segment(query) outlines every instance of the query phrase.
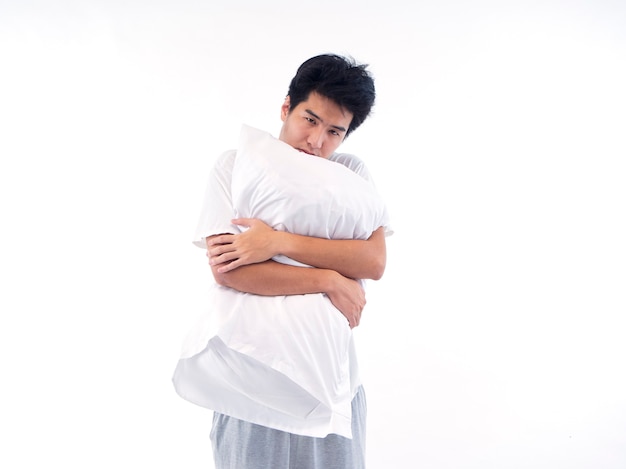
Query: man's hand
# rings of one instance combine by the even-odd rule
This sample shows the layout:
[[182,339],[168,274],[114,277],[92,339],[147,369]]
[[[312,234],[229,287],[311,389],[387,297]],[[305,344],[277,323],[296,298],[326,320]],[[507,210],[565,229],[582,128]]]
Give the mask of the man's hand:
[[357,327],[360,322],[361,314],[366,304],[365,293],[359,282],[345,277],[338,273],[337,280],[333,282],[333,286],[332,290],[326,293],[332,303],[346,318],[351,328]]
[[232,220],[233,224],[248,227],[248,230],[238,234],[226,234],[215,236],[207,240],[207,254],[210,266],[218,266],[218,273],[225,273],[244,265],[259,263],[270,259],[279,253],[276,244],[276,231],[259,219],[241,218]]

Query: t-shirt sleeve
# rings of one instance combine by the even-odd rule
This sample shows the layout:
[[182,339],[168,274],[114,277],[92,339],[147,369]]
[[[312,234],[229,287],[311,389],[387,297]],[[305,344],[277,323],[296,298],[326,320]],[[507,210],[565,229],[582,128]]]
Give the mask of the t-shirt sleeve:
[[192,242],[195,246],[206,249],[205,238],[213,235],[225,233],[231,233],[235,234],[240,232],[237,226],[229,222],[236,216],[232,205],[231,186],[232,172],[236,151],[232,150],[222,154],[218,159],[210,172],[205,192],[200,215]]

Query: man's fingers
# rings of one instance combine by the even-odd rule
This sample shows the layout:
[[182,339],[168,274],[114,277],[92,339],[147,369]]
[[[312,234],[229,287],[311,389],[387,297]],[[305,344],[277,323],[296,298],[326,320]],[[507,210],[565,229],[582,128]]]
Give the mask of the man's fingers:
[[225,234],[227,235],[221,235],[215,236],[211,238],[206,241],[208,247],[209,246],[224,245],[232,243],[234,239],[234,235],[230,234]]

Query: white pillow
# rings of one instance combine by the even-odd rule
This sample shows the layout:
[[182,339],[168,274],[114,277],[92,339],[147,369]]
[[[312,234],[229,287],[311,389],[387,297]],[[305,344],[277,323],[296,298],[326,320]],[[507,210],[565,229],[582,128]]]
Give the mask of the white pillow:
[[303,153],[263,131],[243,125],[233,172],[232,183],[232,195],[233,205],[239,217],[259,218],[277,230],[330,239],[367,239],[373,231],[387,223],[387,215],[384,203],[378,194],[373,184],[339,163]]
[[[278,296],[252,295],[216,285],[209,298],[209,309],[193,330],[174,377],[175,387],[181,396],[197,404],[247,421],[293,433],[317,437],[335,433],[351,439],[351,401],[359,381],[351,382],[357,377],[352,332],[346,320],[325,294]],[[300,234],[335,239],[367,239],[378,227],[387,225],[385,206],[371,182],[339,163],[302,153],[267,133],[244,125],[232,173],[232,200],[237,216],[259,218],[274,228]],[[291,261],[283,257],[280,262]]]

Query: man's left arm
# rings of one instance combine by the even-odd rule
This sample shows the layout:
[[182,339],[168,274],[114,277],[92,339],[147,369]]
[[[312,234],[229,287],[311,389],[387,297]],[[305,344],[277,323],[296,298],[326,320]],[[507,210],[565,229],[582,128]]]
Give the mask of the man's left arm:
[[208,242],[208,254],[211,265],[222,265],[217,269],[223,273],[233,270],[241,266],[265,261],[277,255],[283,255],[302,263],[315,267],[333,270],[349,278],[379,280],[384,273],[386,262],[386,248],[384,228],[380,226],[367,240],[334,240],[300,235],[274,230],[259,219],[241,218],[232,221],[235,224],[249,228],[242,233],[234,235],[230,234],[216,236]]

